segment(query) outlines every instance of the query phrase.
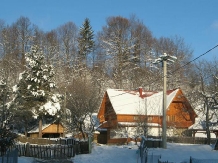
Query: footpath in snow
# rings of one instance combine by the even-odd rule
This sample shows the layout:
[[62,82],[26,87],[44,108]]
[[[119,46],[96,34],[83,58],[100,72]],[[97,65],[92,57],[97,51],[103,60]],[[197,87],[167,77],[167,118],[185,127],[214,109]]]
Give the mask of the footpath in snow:
[[92,149],[92,153],[90,154],[85,154],[77,155],[72,159],[74,163],[136,163],[137,161],[138,154],[137,153],[138,147],[139,146],[130,144],[130,145],[117,146],[111,145],[112,146],[104,145],[96,145],[95,143]]
[[[139,153],[137,152],[138,148],[138,146],[133,144],[131,144],[127,146],[118,146],[96,145],[96,143],[93,147],[92,152],[91,154],[85,154],[77,155],[72,159],[74,163],[100,163],[104,162],[109,163],[140,163]],[[168,143],[167,145],[167,149],[157,148],[149,148],[148,150],[149,154],[160,155],[161,155],[161,160],[163,161],[167,161],[177,163],[189,163],[190,156],[194,158],[203,159],[204,159],[204,163],[212,163],[213,158],[218,160],[218,151],[213,150],[213,147],[209,145],[196,145],[184,144]]]

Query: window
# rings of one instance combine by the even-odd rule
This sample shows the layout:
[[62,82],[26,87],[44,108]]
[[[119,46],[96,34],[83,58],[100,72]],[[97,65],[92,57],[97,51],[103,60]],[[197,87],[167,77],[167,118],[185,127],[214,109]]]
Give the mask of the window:
[[153,119],[153,117],[148,117],[148,121],[151,122]]
[[170,121],[170,116],[167,115],[167,121]]
[[169,117],[169,115],[165,118],[167,118],[167,122],[168,121],[174,122],[175,120],[175,115],[170,115]]
[[137,116],[132,117],[135,119],[133,120],[139,120],[139,117]]

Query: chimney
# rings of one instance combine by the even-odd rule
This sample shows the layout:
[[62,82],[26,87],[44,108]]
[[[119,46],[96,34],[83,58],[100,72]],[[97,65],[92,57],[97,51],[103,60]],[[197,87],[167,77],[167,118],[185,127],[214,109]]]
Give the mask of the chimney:
[[142,97],[142,87],[139,87],[138,91],[139,89],[139,97]]

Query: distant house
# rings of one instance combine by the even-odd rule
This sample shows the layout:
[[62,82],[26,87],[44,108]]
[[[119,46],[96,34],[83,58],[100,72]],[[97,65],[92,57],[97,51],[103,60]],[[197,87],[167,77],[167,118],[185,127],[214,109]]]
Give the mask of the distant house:
[[[44,124],[42,127],[42,138],[55,138],[62,137],[64,133],[64,128],[62,124],[60,123],[55,122],[48,124]],[[34,138],[38,138],[39,134],[39,129],[40,128],[36,127],[27,133],[28,137]]]
[[[196,108],[198,116],[195,121],[195,122],[196,123],[189,127],[189,131],[191,131],[192,135],[192,137],[202,137],[206,138],[207,137],[206,132],[206,116],[204,112],[204,111],[199,108],[197,108],[201,106],[199,106]],[[209,110],[209,115],[210,119],[208,124],[209,126],[210,134],[211,138],[218,138],[218,124],[217,115],[218,111],[216,110]]]
[[[108,89],[105,93],[103,97],[99,111],[97,116],[99,120],[100,124],[99,130],[101,134],[99,136],[102,142],[107,143],[121,143],[127,141],[127,137],[133,137],[139,135],[143,132],[139,128],[139,126],[145,126],[141,128],[147,127],[147,131],[143,131],[149,136],[161,136],[162,121],[163,101],[163,92],[159,92],[143,91],[141,87],[136,91],[132,91],[113,89]],[[172,90],[167,90],[167,109],[166,113],[167,127],[167,134],[175,134],[180,135],[192,125],[195,123],[195,117],[197,116],[187,99],[184,95],[181,89],[176,89]]]

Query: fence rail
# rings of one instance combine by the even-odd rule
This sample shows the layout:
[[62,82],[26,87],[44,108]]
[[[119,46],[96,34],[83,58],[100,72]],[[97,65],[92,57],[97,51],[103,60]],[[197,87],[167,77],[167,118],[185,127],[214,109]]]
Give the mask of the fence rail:
[[65,145],[70,144],[75,145],[75,144],[80,141],[75,140],[77,139],[71,138],[65,138],[67,139],[63,138],[51,139],[47,138],[49,139],[43,138],[38,138],[22,137],[21,136],[16,139],[19,142],[24,143],[29,142],[31,144],[45,145],[50,144],[61,144]]

